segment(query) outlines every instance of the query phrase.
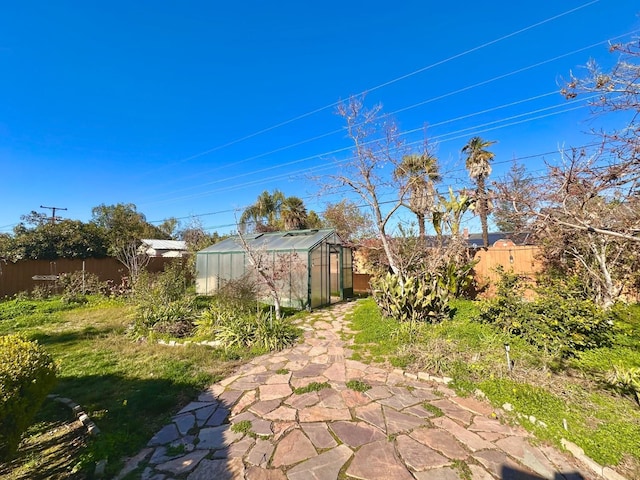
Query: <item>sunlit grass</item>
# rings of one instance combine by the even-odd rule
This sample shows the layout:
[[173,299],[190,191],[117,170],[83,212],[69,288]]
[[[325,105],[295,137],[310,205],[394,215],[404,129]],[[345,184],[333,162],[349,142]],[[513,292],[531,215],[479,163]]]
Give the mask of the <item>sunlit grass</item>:
[[[517,412],[541,420],[547,427],[526,420],[521,423],[540,438],[559,445],[561,437],[579,444],[588,455],[602,464],[615,465],[625,461],[632,475],[640,473],[640,410],[631,398],[618,396],[604,385],[603,375],[616,364],[627,367],[640,366],[640,306],[622,309],[614,343],[611,347],[585,351],[562,363],[540,351],[522,339],[497,330],[490,325],[477,323],[472,320],[479,310],[476,302],[461,300],[454,302],[455,316],[436,325],[425,324],[409,329],[400,327],[395,320],[382,318],[373,299],[360,300],[351,318],[351,328],[357,331],[353,338],[357,357],[366,361],[377,360],[400,365],[404,368],[453,377],[452,385],[463,395],[480,388],[495,406],[511,403]],[[513,371],[508,371],[504,344],[509,344]],[[575,376],[576,370],[581,371],[581,376]],[[564,428],[563,418],[569,429]]]
[[[20,332],[27,338],[36,340],[52,355],[59,367],[58,382],[53,393],[70,398],[81,405],[101,430],[101,435],[91,439],[74,461],[82,468],[92,468],[95,461],[108,458],[107,476],[113,476],[119,469],[119,458],[137,453],[172,414],[197,395],[203,388],[228,374],[241,356],[237,351],[228,354],[223,351],[200,345],[169,347],[152,342],[136,341],[126,334],[133,308],[120,301],[95,301],[86,305],[68,308],[57,301],[47,301],[41,303],[29,301],[26,308],[16,304],[7,306],[5,302],[0,303],[0,312],[11,312],[10,318],[0,317],[0,332]],[[33,469],[25,478],[42,479],[34,462]]]

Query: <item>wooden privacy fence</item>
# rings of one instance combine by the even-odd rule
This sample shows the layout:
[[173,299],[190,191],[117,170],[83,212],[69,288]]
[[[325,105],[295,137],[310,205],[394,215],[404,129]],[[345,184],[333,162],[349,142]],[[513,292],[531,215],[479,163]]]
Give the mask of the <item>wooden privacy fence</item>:
[[[83,270],[88,273],[95,274],[102,281],[112,280],[116,283],[120,283],[123,277],[128,277],[128,272],[125,266],[115,258],[108,258],[68,259],[58,259],[53,261],[43,260],[24,260],[16,262],[0,262],[0,298],[11,296],[24,291],[30,292],[38,285],[52,285],[51,280],[34,280],[33,277],[42,277],[58,275],[64,273],[71,273]],[[153,257],[145,269],[151,272],[157,272],[164,269],[165,264],[173,260],[169,258]]]
[[502,247],[490,247],[487,249],[480,249],[474,254],[474,260],[479,261],[474,268],[476,279],[479,283],[484,283],[488,282],[492,284],[499,280],[498,267],[502,267],[507,272],[511,271],[516,274],[532,279],[541,269],[541,264],[536,258],[540,250],[537,246],[516,246]]
[[[501,247],[490,247],[487,249],[480,249],[475,253],[474,258],[478,262],[474,268],[476,280],[480,285],[484,285],[489,284],[490,287],[500,278],[496,270],[500,265],[506,271],[511,271],[516,274],[524,276],[532,279],[541,267],[540,262],[536,258],[539,251],[539,247],[529,246],[519,246]],[[365,293],[370,291],[369,281],[372,275],[366,274],[354,274],[354,292],[359,293]],[[489,288],[489,294],[493,290]]]

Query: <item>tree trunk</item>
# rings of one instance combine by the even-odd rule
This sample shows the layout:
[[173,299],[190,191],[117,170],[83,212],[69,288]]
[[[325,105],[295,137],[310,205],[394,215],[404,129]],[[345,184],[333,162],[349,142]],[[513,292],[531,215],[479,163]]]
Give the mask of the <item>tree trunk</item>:
[[425,228],[425,216],[424,214],[420,212],[416,212],[417,222],[418,220],[419,232],[419,236],[423,243],[426,237]]
[[488,202],[486,192],[485,184],[485,180],[483,176],[479,176],[477,180],[477,196],[478,214],[479,214],[481,223],[483,244],[485,248],[489,246],[488,231],[488,224],[487,220],[488,212]]

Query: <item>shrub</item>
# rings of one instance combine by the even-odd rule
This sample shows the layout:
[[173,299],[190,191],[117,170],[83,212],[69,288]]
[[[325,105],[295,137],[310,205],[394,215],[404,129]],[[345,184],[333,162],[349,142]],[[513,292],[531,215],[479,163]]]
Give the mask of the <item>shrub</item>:
[[540,349],[560,358],[572,357],[578,351],[610,345],[613,331],[613,314],[602,309],[589,299],[585,298],[585,292],[574,279],[549,281],[549,285],[536,289],[537,295],[535,300],[529,302],[522,299],[522,285],[518,278],[512,274],[503,274],[496,297],[484,304],[477,320],[484,323],[490,323],[513,335],[519,336]]
[[63,297],[68,297],[72,298],[87,294],[96,294],[103,293],[105,288],[105,284],[99,280],[98,276],[95,274],[87,272],[84,273],[84,280],[82,271],[77,271],[70,273],[62,273],[59,277],[58,284],[63,293]]
[[614,365],[614,370],[607,375],[606,380],[609,385],[620,392],[620,393],[634,397],[634,398],[640,407],[640,368],[632,367],[627,368]]
[[192,331],[197,309],[195,297],[187,291],[187,274],[184,270],[184,266],[179,262],[173,262],[165,267],[164,271],[154,275],[142,271],[137,279],[134,289],[133,300],[137,305],[137,312],[133,330],[136,335],[143,335],[149,331],[153,331],[179,337],[183,337]]
[[22,434],[29,425],[44,399],[54,385],[56,369],[51,357],[36,343],[25,340],[16,335],[7,335],[0,337],[0,459],[6,460],[16,451]]
[[299,330],[286,318],[275,319],[267,312],[260,312],[256,315],[251,315],[219,317],[219,322],[215,327],[214,338],[222,343],[226,349],[247,348],[255,348],[268,351],[279,350],[286,348],[294,344],[299,335]]
[[440,321],[449,315],[450,311],[448,303],[451,293],[447,285],[447,281],[436,275],[426,274],[413,276],[388,273],[384,276],[372,280],[372,287],[373,295],[383,315],[388,318],[393,318],[401,322],[426,322],[435,323]]

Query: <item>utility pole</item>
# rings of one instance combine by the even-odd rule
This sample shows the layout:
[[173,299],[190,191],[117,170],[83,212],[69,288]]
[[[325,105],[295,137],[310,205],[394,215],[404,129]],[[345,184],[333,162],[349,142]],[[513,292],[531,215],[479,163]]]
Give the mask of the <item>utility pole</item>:
[[53,210],[52,211],[51,222],[51,224],[55,224],[56,220],[56,210],[61,210],[65,211],[68,209],[66,208],[58,207],[54,207],[42,206],[41,204],[40,208]]

